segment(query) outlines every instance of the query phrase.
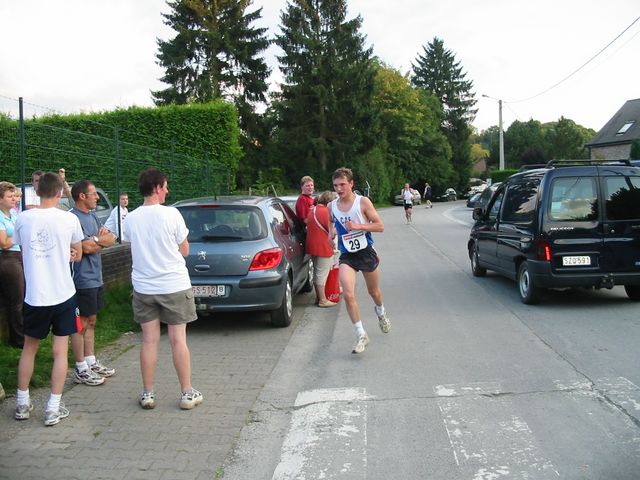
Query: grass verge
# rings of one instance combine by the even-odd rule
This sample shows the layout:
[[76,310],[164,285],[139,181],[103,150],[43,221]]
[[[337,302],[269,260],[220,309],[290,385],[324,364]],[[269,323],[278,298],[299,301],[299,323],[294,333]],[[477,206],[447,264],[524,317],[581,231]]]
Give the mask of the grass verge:
[[[105,292],[105,307],[99,312],[95,334],[95,345],[98,356],[102,349],[120,338],[124,333],[132,331],[139,332],[139,325],[133,321],[131,301],[132,286],[126,283],[110,286]],[[17,387],[17,371],[21,350],[2,343],[0,347],[0,380],[7,394],[13,394]],[[31,382],[30,388],[37,388],[49,386],[52,365],[51,334],[41,342],[36,358],[34,371]],[[69,344],[69,365],[74,365],[73,353]]]

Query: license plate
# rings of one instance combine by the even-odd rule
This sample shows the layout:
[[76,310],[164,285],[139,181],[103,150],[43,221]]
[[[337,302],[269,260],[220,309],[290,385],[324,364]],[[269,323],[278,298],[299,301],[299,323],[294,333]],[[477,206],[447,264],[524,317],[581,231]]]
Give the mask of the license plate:
[[225,285],[202,285],[198,286],[192,286],[194,296],[199,297],[220,297],[226,295],[226,290]]
[[591,256],[564,256],[562,259],[563,266],[582,266],[586,265],[587,266],[591,265]]

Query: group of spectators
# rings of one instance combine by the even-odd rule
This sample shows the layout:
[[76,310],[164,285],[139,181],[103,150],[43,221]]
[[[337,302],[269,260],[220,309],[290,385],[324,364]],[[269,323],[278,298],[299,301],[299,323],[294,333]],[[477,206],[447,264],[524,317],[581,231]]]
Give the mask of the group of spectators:
[[[131,242],[133,262],[133,299],[134,319],[142,325],[143,341],[140,357],[144,389],[139,401],[143,408],[154,408],[153,382],[160,336],[160,322],[169,323],[169,335],[174,354],[174,361],[182,389],[180,408],[190,409],[202,402],[202,394],[191,387],[190,355],[186,343],[186,324],[196,318],[191,287],[183,256],[188,254],[187,229],[178,210],[162,205],[168,191],[166,175],[152,168],[140,174],[139,187],[145,201],[144,205],[127,216],[127,194],[120,195],[120,206],[104,227],[94,212],[99,196],[94,183],[85,179],[76,181],[70,189],[64,177],[64,168],[57,173],[33,172],[31,189],[25,189],[25,212],[18,206],[19,188],[8,182],[0,182],[0,266],[1,290],[9,321],[9,344],[22,349],[19,363],[15,419],[28,420],[34,407],[28,390],[40,342],[52,332],[53,366],[51,376],[51,393],[44,413],[44,424],[51,427],[70,414],[61,399],[68,368],[67,356],[70,337],[75,363],[73,378],[75,383],[93,386],[103,385],[116,371],[96,359],[94,348],[95,329],[98,311],[104,306],[101,251],[113,245],[121,232],[123,240]],[[75,206],[68,212],[56,208],[62,196],[72,196]],[[149,236],[153,230],[160,230],[156,236]],[[117,222],[117,211],[122,215]]]

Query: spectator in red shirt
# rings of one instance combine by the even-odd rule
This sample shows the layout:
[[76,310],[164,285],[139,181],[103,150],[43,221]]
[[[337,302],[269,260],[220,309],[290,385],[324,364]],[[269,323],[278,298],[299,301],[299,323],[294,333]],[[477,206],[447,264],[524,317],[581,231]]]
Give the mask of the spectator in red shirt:
[[331,307],[337,304],[328,300],[325,293],[325,286],[328,274],[334,262],[334,257],[335,245],[329,234],[329,226],[331,221],[327,204],[333,200],[336,196],[335,192],[325,191],[319,197],[316,206],[311,209],[306,220],[307,221],[306,252],[312,256],[314,269],[313,280],[319,307]]
[[313,178],[309,176],[303,176],[300,182],[301,190],[301,194],[297,199],[295,208],[296,214],[300,220],[306,224],[308,217],[308,215],[314,204],[314,199],[312,195],[315,187]]

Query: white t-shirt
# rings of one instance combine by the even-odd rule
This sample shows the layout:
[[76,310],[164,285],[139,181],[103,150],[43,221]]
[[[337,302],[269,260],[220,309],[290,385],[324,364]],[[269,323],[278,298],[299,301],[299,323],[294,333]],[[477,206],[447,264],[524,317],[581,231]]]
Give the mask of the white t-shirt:
[[25,198],[25,206],[33,205],[38,207],[40,204],[40,198],[37,194],[33,186],[29,185],[25,186],[23,194]]
[[128,214],[128,210],[126,207],[122,207],[116,206],[112,210],[107,220],[104,225],[108,230],[114,234],[119,237],[121,236],[118,231],[118,219],[117,221],[118,213],[118,208],[120,212],[120,225],[123,226],[124,224],[124,220]]
[[73,296],[76,292],[70,269],[70,249],[71,245],[82,241],[84,237],[80,223],[77,217],[71,213],[55,208],[34,208],[21,213],[17,218],[14,236],[14,242],[20,245],[23,253],[23,262],[26,285],[25,302],[32,306],[53,306],[63,303]]
[[179,211],[174,207],[159,205],[143,205],[130,212],[125,219],[123,229],[123,240],[131,243],[132,263],[132,283],[135,291],[144,294],[168,294],[190,289],[191,285],[185,260],[179,251],[179,246],[187,237],[189,231]]

